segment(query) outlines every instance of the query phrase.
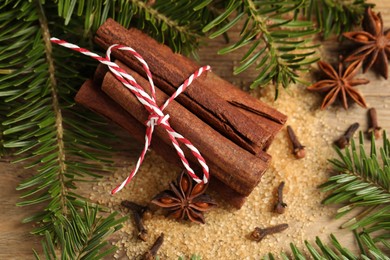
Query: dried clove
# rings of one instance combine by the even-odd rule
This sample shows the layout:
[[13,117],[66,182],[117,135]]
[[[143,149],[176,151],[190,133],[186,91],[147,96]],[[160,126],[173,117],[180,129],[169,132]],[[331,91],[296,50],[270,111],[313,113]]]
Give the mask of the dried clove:
[[339,138],[339,139],[335,141],[335,144],[341,149],[345,148],[349,143],[353,135],[359,127],[359,123],[355,122],[357,123],[352,124],[347,130],[344,135]]
[[156,259],[157,252],[161,246],[164,240],[164,235],[162,232],[161,234],[156,240],[150,249],[143,255],[142,259],[145,260],[152,260]]
[[302,145],[297,138],[291,126],[287,126],[287,129],[290,141],[292,142],[293,148],[293,153],[297,159],[300,159],[305,157],[305,146]]
[[140,215],[143,215],[145,212],[150,211],[149,207],[147,206],[140,205],[134,202],[126,200],[125,200],[121,202],[121,204],[122,206],[127,208],[132,211],[136,211],[140,213]]
[[251,238],[252,239],[258,242],[260,242],[265,236],[281,232],[288,228],[288,224],[284,223],[278,225],[265,228],[262,228],[256,227],[250,236]]
[[283,180],[279,185],[278,188],[278,200],[274,208],[274,212],[278,213],[279,214],[283,214],[285,211],[286,206],[287,208],[287,204],[283,202],[283,190],[285,183]]
[[369,120],[369,127],[367,131],[368,137],[371,138],[371,135],[374,135],[375,139],[379,139],[381,136],[381,129],[382,129],[378,124],[377,113],[375,108],[371,108],[368,110]]
[[135,223],[138,233],[137,232],[137,237],[143,241],[146,241],[148,237],[148,233],[143,223],[143,220],[148,219],[150,218],[151,214],[149,207],[145,206],[142,206],[130,201],[125,200],[121,202],[121,205],[131,210],[132,211]]
[[134,219],[138,233],[137,236],[140,240],[145,241],[147,241],[148,236],[148,232],[143,223],[142,217],[141,216],[138,212],[134,211],[133,214]]

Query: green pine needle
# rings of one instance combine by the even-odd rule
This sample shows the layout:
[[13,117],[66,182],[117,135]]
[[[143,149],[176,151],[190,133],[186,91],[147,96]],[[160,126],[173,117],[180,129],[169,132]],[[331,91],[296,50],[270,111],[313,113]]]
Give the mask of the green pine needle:
[[390,259],[386,254],[386,250],[390,250],[389,244],[383,243],[375,243],[374,241],[367,233],[363,232],[359,234],[355,233],[356,243],[360,245],[360,253],[355,253],[344,247],[337,239],[332,233],[330,236],[330,244],[328,245],[324,244],[317,236],[315,243],[316,244],[305,241],[305,245],[307,252],[301,250],[293,244],[290,244],[291,253],[291,257],[284,253],[280,254],[281,258],[277,258],[277,257],[271,253],[262,258],[266,260],[279,259],[300,259],[304,260],[309,259],[319,260],[334,259],[377,259],[386,260]]
[[[113,213],[106,217],[99,217],[97,206],[92,207],[87,204],[79,211],[74,208],[72,204],[69,203],[70,215],[55,225],[55,234],[54,238],[47,230],[45,233],[45,239],[42,243],[43,253],[46,259],[101,259],[115,252],[116,247],[110,246],[106,240],[112,233],[121,228],[121,223],[128,219],[125,217],[117,219],[117,213]],[[41,259],[38,253],[34,250],[35,259]],[[61,250],[59,251],[55,249],[55,244]]]
[[304,16],[308,20],[312,20],[316,22],[316,26],[320,29],[323,37],[327,38],[332,35],[342,35],[343,32],[347,32],[352,30],[353,26],[359,25],[363,17],[365,9],[370,6],[372,7],[375,5],[366,3],[366,0],[307,0],[301,9]]
[[193,54],[199,45],[202,35],[201,28],[214,17],[212,12],[206,8],[211,1],[207,0],[196,1],[192,0],[174,0],[156,1],[152,4],[148,4],[148,1],[136,0],[120,0],[116,1],[90,0],[82,0],[78,1],[59,1],[57,5],[58,9],[58,16],[65,18],[65,25],[69,25],[75,16],[83,17],[84,23],[84,32],[85,36],[92,34],[103,24],[105,20],[109,17],[115,20],[126,28],[133,26],[141,29],[149,35],[159,41],[168,45],[176,52],[187,54]]
[[[363,133],[360,133],[359,143],[357,144],[352,140],[351,146],[342,151],[337,148],[335,148],[340,158],[330,160],[336,174],[329,178],[330,179],[319,187],[324,191],[330,192],[323,202],[325,204],[344,204],[338,210],[336,217],[339,218],[352,211],[357,212],[344,223],[342,227],[352,229],[360,229],[364,228],[366,233],[371,234],[381,229],[386,230],[390,230],[390,223],[388,219],[390,215],[390,169],[389,165],[390,159],[389,140],[385,131],[383,137],[383,146],[377,149],[374,137],[372,137],[370,150],[368,154],[364,148],[364,140]],[[376,240],[387,237],[387,234],[377,234]]]
[[225,54],[246,47],[248,50],[242,58],[239,66],[235,68],[234,74],[239,74],[251,67],[255,67],[259,71],[250,88],[255,88],[259,86],[263,87],[271,83],[275,84],[275,100],[278,96],[279,92],[279,86],[286,88],[292,83],[303,82],[300,78],[298,71],[307,71],[310,65],[319,59],[315,55],[315,48],[318,46],[308,46],[312,38],[318,31],[316,30],[311,22],[301,21],[295,18],[293,13],[304,5],[305,0],[281,1],[277,0],[273,1],[256,1],[248,0],[244,1],[230,0],[223,10],[221,14],[203,28],[204,33],[214,29],[216,30],[210,34],[210,38],[214,38],[220,35],[225,34],[232,28],[237,25],[241,26],[240,39],[231,45],[220,50],[218,54]]

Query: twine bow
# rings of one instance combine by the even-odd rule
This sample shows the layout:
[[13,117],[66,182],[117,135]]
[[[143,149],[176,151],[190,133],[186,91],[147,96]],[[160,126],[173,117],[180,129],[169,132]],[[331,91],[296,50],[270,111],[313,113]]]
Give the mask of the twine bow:
[[[187,79],[183,83],[170,98],[166,100],[164,104],[160,107],[156,103],[155,87],[149,67],[146,62],[140,54],[130,47],[116,44],[110,46],[106,52],[106,57],[102,57],[97,54],[93,53],[88,50],[62,40],[52,37],[50,41],[83,54],[91,57],[108,66],[109,69],[119,81],[135,95],[138,100],[145,108],[150,113],[146,124],[145,142],[144,147],[138,159],[135,167],[126,179],[119,185],[111,191],[112,195],[116,193],[129,183],[136,174],[151,143],[154,127],[159,125],[165,129],[183,165],[191,177],[198,183],[202,181],[194,172],[190,166],[179,144],[180,143],[184,144],[191,152],[201,166],[203,173],[203,182],[207,184],[209,177],[209,169],[203,157],[195,146],[187,139],[173,129],[169,123],[169,115],[163,113],[163,110],[179,95],[198,77],[204,72],[210,70],[210,66],[201,67]],[[111,52],[115,49],[130,52],[142,65],[148,79],[151,95],[148,95],[140,85],[136,81],[133,77],[115,63],[110,60]]]

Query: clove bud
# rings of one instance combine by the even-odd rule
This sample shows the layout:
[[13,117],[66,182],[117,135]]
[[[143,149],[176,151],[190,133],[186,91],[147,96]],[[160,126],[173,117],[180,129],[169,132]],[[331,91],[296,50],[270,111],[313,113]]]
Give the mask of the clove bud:
[[142,206],[130,201],[125,200],[121,202],[121,205],[131,210],[133,214],[134,220],[137,230],[137,237],[143,241],[146,241],[148,237],[148,232],[144,225],[143,220],[148,219],[150,219],[151,215],[150,209],[146,206]]

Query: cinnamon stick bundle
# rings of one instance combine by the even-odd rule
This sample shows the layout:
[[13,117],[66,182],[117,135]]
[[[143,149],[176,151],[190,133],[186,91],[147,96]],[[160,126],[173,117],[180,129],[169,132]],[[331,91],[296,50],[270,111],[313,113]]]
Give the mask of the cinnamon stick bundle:
[[[182,94],[177,98],[178,102],[216,129],[223,135],[250,152],[256,154],[268,148],[273,138],[286,121],[286,116],[255,99],[212,73],[208,77],[198,79]],[[131,46],[142,55],[149,65],[156,85],[167,94],[171,95],[183,81],[199,67],[196,63],[178,54],[174,54],[168,47],[158,43],[154,40],[136,29],[128,30],[109,18],[98,30],[94,41],[102,47],[106,48],[115,43]],[[145,77],[141,64],[128,53],[120,51],[113,51],[113,56],[122,61],[129,67]]]
[[[170,115],[170,125],[177,131],[183,135],[188,139],[196,146],[208,163],[222,170],[213,173],[213,169],[210,165],[210,174],[226,184],[232,189],[243,195],[249,195],[260,181],[262,175],[268,167],[270,160],[270,156],[261,150],[257,155],[250,153],[220,134],[205,122],[200,119],[176,101],[172,101],[168,107],[163,112]],[[102,85],[102,90],[130,114],[140,122],[146,122],[148,118],[149,114],[144,107],[129,90],[124,87],[111,73],[107,73],[104,78]],[[147,92],[149,92],[148,81],[136,72],[128,68],[120,62],[116,61],[119,66],[127,71],[143,88]],[[156,87],[156,102],[160,107],[169,97],[157,87]],[[166,131],[160,127],[155,127],[155,135],[170,144]],[[187,152],[186,157],[191,157],[191,154]],[[187,149],[183,149],[185,153]]]
[[[173,128],[191,141],[201,152],[210,168],[211,181],[209,185],[224,197],[229,203],[238,208],[242,206],[246,198],[260,181],[262,175],[268,167],[271,157],[264,151],[268,148],[274,137],[284,124],[287,118],[281,113],[247,94],[211,72],[207,72],[195,80],[185,92],[180,95],[163,111],[170,115],[170,123]],[[156,87],[157,104],[161,105],[199,66],[187,58],[173,52],[167,47],[158,43],[143,33],[135,29],[127,30],[109,18],[98,30],[95,40],[103,49],[113,44],[121,44],[130,46],[142,55],[149,65]],[[143,142],[145,130],[143,123],[147,120],[149,114],[128,89],[123,86],[108,70],[105,66],[99,65],[95,73],[94,82],[87,81],[82,87],[76,97],[76,101],[105,116],[124,128],[137,139]],[[145,91],[149,92],[148,81],[141,65],[133,56],[126,52],[114,50],[112,55],[118,59],[117,64],[135,78]],[[168,161],[181,166],[181,162],[178,158],[165,130],[156,126],[151,147]],[[187,158],[196,172],[200,172],[200,168],[195,159],[187,148],[183,146],[183,150]]]
[[[144,142],[145,126],[138,121],[119,105],[110,98],[101,90],[101,86],[98,85],[91,80],[87,80],[81,87],[75,98],[76,102],[105,117],[125,129],[130,135],[140,142]],[[216,178],[211,178],[210,183],[210,188],[216,191],[219,196],[231,205],[239,209],[244,203],[247,197],[233,190],[228,186],[220,181]],[[168,162],[175,164],[180,167],[183,167],[173,147],[163,142],[159,136],[154,136],[150,148],[165,159]],[[197,165],[192,156],[187,159],[194,165]],[[218,171],[214,166],[213,168],[213,172]]]

